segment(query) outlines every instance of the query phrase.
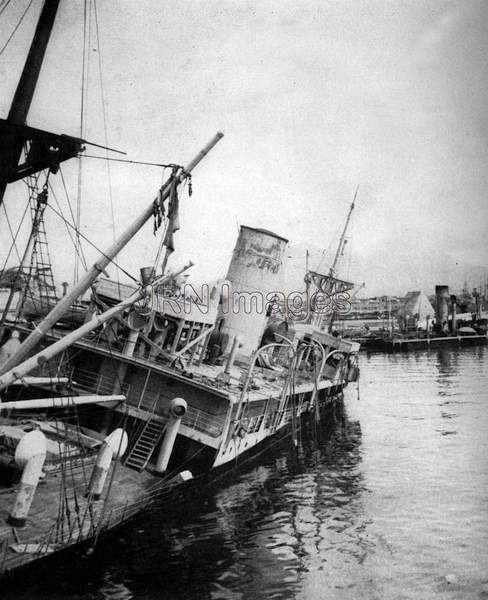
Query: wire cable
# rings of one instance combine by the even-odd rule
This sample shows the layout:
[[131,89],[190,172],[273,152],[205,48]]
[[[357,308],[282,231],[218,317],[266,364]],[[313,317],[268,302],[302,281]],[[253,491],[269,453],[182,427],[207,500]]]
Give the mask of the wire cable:
[[61,207],[51,183],[49,183],[49,188],[50,190],[65,224],[68,235],[75,249],[75,252],[79,252],[79,257],[82,263],[85,270],[87,270],[87,264],[81,247],[77,248],[76,241],[72,234],[70,229],[67,224],[67,220],[64,215]]
[[[13,37],[20,26],[22,22],[28,11],[33,3],[33,0],[30,0],[29,4],[28,5],[24,11],[17,24],[9,37],[2,48],[0,50],[0,56],[1,56]],[[9,1],[3,8],[0,13],[0,16],[8,5]]]
[[[80,138],[83,138],[85,127],[84,123],[86,108],[86,88],[88,76],[87,59],[87,46],[89,46],[89,38],[87,12],[88,0],[84,0],[83,19],[83,49],[82,60],[80,114]],[[82,159],[80,158],[78,165],[77,192],[76,213],[75,226],[77,246],[73,274],[73,280],[75,285],[77,283],[79,274],[79,262],[78,258],[79,254],[78,250],[81,244],[80,236],[81,220],[82,179]],[[87,34],[88,36],[88,44],[87,41]]]
[[[102,61],[100,41],[97,7],[96,0],[94,0],[93,3],[95,23],[96,39],[98,58],[98,64],[101,98],[104,133],[104,138],[105,146],[108,148],[108,139],[105,96],[103,81],[103,76]],[[107,160],[107,169],[108,187],[111,213],[113,236],[114,242],[116,238],[115,219],[113,201],[112,187],[111,183],[110,162]],[[106,153],[108,156],[108,150],[107,148]]]
[[[5,270],[6,266],[11,254],[13,247],[14,246],[19,233],[30,205],[29,202],[27,202],[21,219],[16,232],[13,244],[10,249],[5,260],[2,270],[2,272]],[[5,204],[4,202],[3,205],[4,209],[6,212]]]
[[[73,224],[75,223],[75,217],[68,191],[66,184],[65,178],[60,165],[59,169],[59,173],[60,173],[63,186],[69,210],[71,215],[71,219]],[[80,247],[80,256],[84,267],[86,270],[87,263],[84,251],[82,247]]]
[[12,238],[13,246],[17,255],[19,261],[20,263],[21,259],[17,246],[13,231],[8,214],[6,210],[5,203],[1,203],[4,210],[7,224],[10,233]]
[[47,206],[70,227],[76,231],[78,235],[99,252],[112,263],[115,267],[119,269],[132,280],[139,285],[139,280],[131,275],[131,274],[118,264],[111,258],[107,255],[95,244],[88,239],[82,232],[77,230],[75,226],[65,219],[62,214],[55,209],[52,205],[48,203]]
[[4,4],[0,9],[0,17],[11,2],[11,0],[6,0]]
[[92,155],[88,155],[84,154],[84,158],[89,158],[94,159],[105,160],[111,162],[118,162],[138,165],[151,166],[162,168],[171,168],[178,165],[172,164],[174,163],[168,164],[158,163],[143,161],[138,161],[126,159],[120,159],[116,158]]
[[[99,29],[97,6],[96,0],[93,0],[96,39],[98,58],[98,65],[102,111],[105,147],[109,148],[108,137],[106,107],[103,79],[102,58]],[[115,213],[114,208],[112,184],[110,166],[110,162],[106,160],[108,191],[110,206],[112,229],[112,234],[114,243],[116,239]],[[119,274],[117,270],[117,282],[120,286]],[[107,148],[105,151],[107,158],[109,150]]]

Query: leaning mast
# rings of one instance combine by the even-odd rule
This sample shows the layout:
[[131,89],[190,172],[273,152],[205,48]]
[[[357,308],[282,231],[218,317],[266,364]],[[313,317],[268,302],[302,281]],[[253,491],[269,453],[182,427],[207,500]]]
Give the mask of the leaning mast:
[[[27,117],[32,101],[40,73],[45,53],[54,24],[60,0],[45,0],[36,28],[34,36],[12,102],[6,122],[8,125],[19,126],[25,126]],[[17,170],[23,147],[23,139],[8,129],[3,134],[3,139],[0,149],[0,207],[9,181],[10,172]]]
[[340,239],[334,259],[333,263],[330,268],[329,275],[331,277],[335,277],[336,273],[336,267],[340,256],[344,246],[344,243],[347,231],[352,213],[355,207],[355,203],[359,189],[359,185],[358,185],[355,192],[346,220]]
[[[355,203],[359,189],[359,185],[357,185],[352,202],[349,209],[346,220],[339,242],[334,259],[329,271],[329,281],[332,282],[336,277],[336,269],[339,258],[341,255],[343,250],[347,232],[349,225],[352,213],[355,207]],[[328,329],[329,333],[332,332],[332,329],[336,314],[337,313],[333,312],[328,324]],[[322,319],[320,326],[323,327],[325,319]]]
[[[59,135],[25,126],[25,121],[33,96],[60,0],[45,0],[25,65],[12,104],[7,120],[0,120],[0,132],[4,138],[0,146],[0,205],[7,184],[29,174],[48,168],[55,173],[60,162],[78,155],[85,140],[64,135]],[[3,373],[21,362],[70,307],[75,300],[91,287],[100,274],[151,217],[154,211],[153,200],[134,220],[106,251],[101,253],[95,262],[80,280],[53,308],[47,315],[24,340],[18,350],[0,369]],[[188,178],[193,170],[224,135],[219,131],[196,156],[185,167],[181,167],[162,185],[158,195],[160,203],[168,198],[173,185],[178,185]],[[24,143],[33,140],[24,164],[18,165]],[[43,154],[40,158],[39,151]]]

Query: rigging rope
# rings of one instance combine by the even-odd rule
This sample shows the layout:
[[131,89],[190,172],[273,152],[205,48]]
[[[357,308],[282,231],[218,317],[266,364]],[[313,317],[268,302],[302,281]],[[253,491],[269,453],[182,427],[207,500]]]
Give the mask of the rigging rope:
[[[59,164],[59,173],[60,173],[63,186],[69,210],[71,215],[71,219],[73,224],[75,223],[75,217],[71,201],[69,195],[66,183],[63,172]],[[80,257],[82,261],[83,265],[86,270],[87,264],[86,257],[84,251],[82,247],[80,247]]]
[[11,2],[11,0],[6,0],[3,7],[0,8],[0,17]]
[[[13,244],[10,249],[4,262],[4,265],[1,272],[3,273],[5,270],[6,266],[11,254],[17,238],[26,215],[30,205],[27,201],[25,209],[15,234],[15,238]],[[6,211],[5,207],[5,203],[3,203],[4,209]]]
[[[160,260],[166,237],[169,220],[167,216],[164,211],[164,205],[163,207],[157,198],[154,202],[153,215],[154,213],[154,235],[156,235],[158,227],[158,220],[160,225],[164,220],[164,225],[162,229],[162,232],[160,241],[156,255],[153,267],[155,273]],[[164,184],[165,178],[165,168],[163,168],[162,173],[160,190],[162,190]]]
[[[102,61],[100,39],[98,18],[97,5],[96,0],[93,0],[93,4],[95,21],[96,40],[98,57],[98,65],[100,89],[104,134],[104,139],[105,145],[108,149],[109,144],[108,142],[107,121],[105,95],[103,81],[103,76]],[[112,234],[114,243],[116,239],[116,234],[115,215],[113,197],[112,183],[110,166],[110,162],[106,161],[107,171],[108,193],[109,197],[112,228]],[[119,272],[116,271],[117,284],[120,286]],[[105,153],[108,158],[108,150],[106,148]]]
[[[118,162],[132,164],[150,166],[158,167],[163,168],[171,168],[179,165],[175,165],[172,163],[165,164],[163,163],[157,163],[144,161],[140,161],[125,159],[120,159],[116,158],[84,154],[84,158],[89,158],[109,161],[110,162]],[[192,174],[188,174],[188,178],[190,178]]]
[[72,206],[69,196],[64,176],[62,169],[60,164],[59,169],[59,173],[60,173],[63,186],[67,201],[71,216],[73,223],[75,223],[75,217]]
[[[28,5],[24,11],[17,24],[9,37],[2,48],[0,50],[0,56],[1,56],[13,37],[20,26],[22,22],[28,11],[33,3],[33,0],[30,0],[30,1]],[[11,0],[2,8],[0,12],[0,16],[8,5],[10,1]]]
[[[23,274],[23,258],[19,258],[19,267],[15,274],[14,280],[12,281],[8,299],[6,304],[3,309],[3,313],[1,317],[1,322],[4,323],[8,316],[11,303],[14,299],[15,289],[19,282],[22,284],[19,291],[23,289],[19,302],[24,303],[27,296],[35,306],[36,302],[34,293],[29,284],[32,273],[32,265],[29,267],[28,278],[27,282],[22,282]],[[19,254],[16,246],[16,238],[19,233],[28,210],[32,209],[31,200],[37,203],[37,190],[34,197],[33,190],[36,190],[37,182],[40,176],[40,172],[33,176],[34,182],[34,188],[31,187],[27,180],[23,180],[29,190],[29,200],[27,202],[14,239],[7,256],[1,273],[4,273],[13,248],[16,249],[17,254]],[[16,320],[20,315],[20,308],[21,304],[17,304],[16,310]],[[4,205],[5,213],[6,210]]]
[[76,231],[78,235],[112,263],[115,267],[119,269],[132,280],[139,285],[139,280],[133,276],[116,262],[113,258],[108,257],[97,245],[92,242],[80,231],[73,225],[63,217],[63,215],[56,210],[49,202],[47,206],[70,227]]
[[[95,21],[96,38],[98,58],[98,64],[101,98],[104,133],[104,141],[107,148],[109,147],[107,129],[106,106],[103,79],[102,61],[99,30],[97,7],[96,0],[93,0],[93,4]],[[108,186],[110,205],[113,239],[115,242],[116,236],[115,217],[113,199],[110,166],[109,160],[107,163],[107,172]],[[108,157],[108,148],[105,153]]]
[[162,231],[161,240],[156,255],[153,266],[154,271],[156,274],[156,270],[161,258],[162,253],[164,246],[164,241],[167,233],[167,229],[169,221],[166,218],[164,228]]
[[87,264],[85,258],[82,247],[78,248],[76,241],[67,224],[67,219],[65,218],[61,207],[51,183],[49,183],[49,188],[55,201],[63,220],[65,224],[68,235],[73,245],[76,253],[77,252],[85,270],[87,270]]
[[[14,235],[13,231],[8,214],[5,205],[5,203],[1,203],[5,213],[6,220],[10,234],[12,238],[12,247],[14,248],[18,258],[19,262],[21,261],[21,257],[17,247],[16,241],[16,237]],[[3,272],[4,268],[0,271]]]
[[[25,301],[29,295],[34,307],[38,304],[42,312],[44,300],[49,305],[49,297],[56,299],[54,279],[52,273],[52,268],[44,225],[44,212],[47,202],[50,171],[49,169],[42,172],[46,177],[41,191],[39,191],[39,181],[41,177],[41,172],[28,176],[27,183],[29,190],[31,206],[32,228],[27,247],[28,250],[31,240],[30,257],[27,277],[21,299],[16,309],[16,320],[20,320]],[[37,287],[37,294],[33,293]]]
[[[87,17],[88,0],[84,0],[83,17],[83,47],[82,62],[81,85],[80,122],[80,138],[83,139],[85,131],[85,119],[87,100],[87,96],[89,55],[87,49],[90,45],[90,30],[89,23],[90,19],[89,14]],[[74,266],[73,279],[74,284],[78,283],[79,271],[79,248],[81,244],[80,234],[81,220],[82,181],[83,169],[83,162],[80,155],[78,166],[77,195],[75,229],[77,246]]]

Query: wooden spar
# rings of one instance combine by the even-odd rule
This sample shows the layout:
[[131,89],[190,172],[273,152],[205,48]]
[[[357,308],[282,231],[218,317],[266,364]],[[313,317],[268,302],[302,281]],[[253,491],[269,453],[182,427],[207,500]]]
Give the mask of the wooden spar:
[[211,327],[206,329],[195,338],[191,341],[185,346],[177,352],[176,351],[174,355],[175,357],[179,357],[181,356],[190,349],[196,344],[197,344],[214,330],[215,326],[211,326]]
[[14,381],[12,385],[20,385],[29,386],[59,384],[66,384],[70,381],[68,377],[25,377],[20,380]]
[[12,409],[15,410],[25,410],[41,408],[67,408],[76,405],[92,404],[104,402],[124,402],[127,398],[123,395],[89,395],[85,396],[80,396],[58,397],[45,398],[6,402],[1,404],[2,410]]
[[14,381],[22,377],[74,343],[79,339],[111,318],[115,316],[140,299],[142,295],[140,290],[127,299],[101,314],[96,316],[91,320],[41,351],[13,368],[5,372],[0,378],[0,390],[14,383]]
[[[5,372],[19,364],[71,306],[76,299],[89,289],[93,282],[150,218],[153,214],[153,200],[126,230],[109,248],[106,252],[101,254],[92,266],[79,281],[56,305],[50,312],[36,327],[23,342],[17,351],[2,368],[1,372]],[[180,184],[188,175],[218,142],[223,137],[223,133],[218,132],[210,141],[180,173],[178,177]],[[163,200],[169,196],[170,190],[170,182],[166,182],[161,189],[161,195]]]
[[22,73],[16,90],[14,96],[8,116],[9,121],[19,124],[25,123],[37,83],[45,54],[56,16],[60,0],[46,0],[42,9],[36,29]]
[[143,297],[148,297],[155,286],[161,285],[170,278],[180,274],[189,268],[191,263],[178,271],[159,278],[152,284],[138,290],[129,297],[118,304],[99,315],[94,316],[91,320],[41,351],[7,371],[0,378],[0,390],[4,389],[40,365],[49,360],[70,346],[85,335],[120,313]]
[[[48,43],[54,23],[59,3],[59,0],[46,0],[42,9],[31,46],[11,105],[7,120],[12,123],[24,126],[39,76]],[[0,160],[9,166],[17,167],[22,151],[22,144],[11,140],[3,140],[4,146],[0,154]],[[0,204],[1,206],[7,185],[6,181],[0,181]]]

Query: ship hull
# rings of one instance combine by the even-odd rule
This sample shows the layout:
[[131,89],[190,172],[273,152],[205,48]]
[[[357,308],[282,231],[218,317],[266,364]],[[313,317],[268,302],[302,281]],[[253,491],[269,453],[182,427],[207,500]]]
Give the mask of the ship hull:
[[[271,434],[265,430],[259,434],[250,434],[241,438],[242,444],[238,445],[239,452],[231,454],[232,458],[219,463],[219,452],[215,456],[215,465],[208,470],[187,481],[167,482],[158,477],[145,473],[131,504],[126,505],[123,514],[116,516],[113,505],[108,507],[100,517],[95,527],[88,529],[85,535],[73,535],[72,539],[55,547],[46,547],[38,552],[17,552],[14,557],[8,555],[8,546],[4,543],[1,549],[0,564],[1,568],[0,577],[8,582],[22,578],[28,570],[31,579],[38,569],[43,569],[44,574],[47,564],[58,565],[61,554],[73,557],[85,556],[92,552],[99,539],[129,524],[151,510],[180,511],[188,504],[196,500],[202,489],[216,484],[222,477],[235,475],[239,470],[251,468],[259,458],[272,447],[288,444],[297,445],[300,438],[304,436],[317,435],[336,423],[342,412],[342,385],[322,395],[313,410],[304,410],[295,421],[291,419],[286,420]],[[123,492],[125,494],[128,488],[126,482]],[[120,471],[124,467],[114,466]]]

